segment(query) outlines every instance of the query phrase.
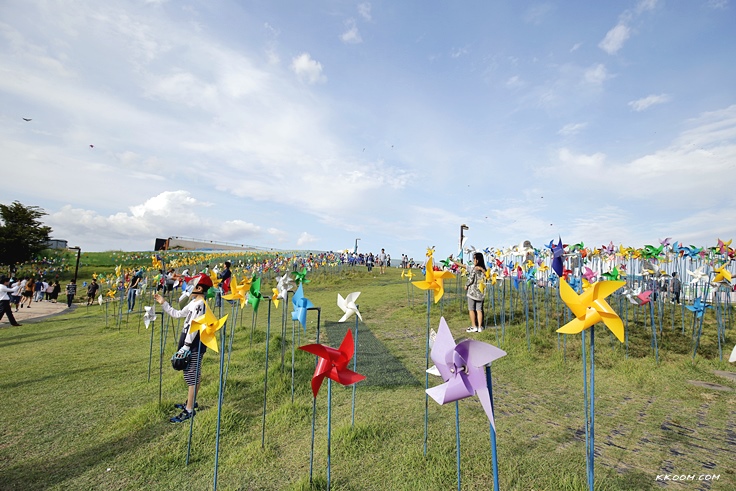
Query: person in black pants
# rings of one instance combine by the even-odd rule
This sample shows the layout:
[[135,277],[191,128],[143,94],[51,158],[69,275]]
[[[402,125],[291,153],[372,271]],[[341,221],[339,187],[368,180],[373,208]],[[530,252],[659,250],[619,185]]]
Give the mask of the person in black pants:
[[9,280],[5,275],[0,278],[0,321],[6,313],[7,314],[10,324],[14,326],[20,326],[13,315],[10,303],[10,296],[17,294],[20,284],[16,283],[12,288],[8,286]]

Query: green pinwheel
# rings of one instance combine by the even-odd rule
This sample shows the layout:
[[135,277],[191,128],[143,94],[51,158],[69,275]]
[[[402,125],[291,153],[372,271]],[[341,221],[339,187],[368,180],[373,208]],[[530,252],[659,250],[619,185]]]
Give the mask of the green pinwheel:
[[292,272],[293,277],[294,275],[294,280],[297,285],[305,284],[310,282],[310,280],[306,279],[307,272],[307,268],[305,266],[302,271],[296,271]]
[[260,277],[253,280],[249,289],[247,302],[253,306],[254,312],[257,312],[260,302],[262,299],[261,288],[260,290],[261,281]]
[[620,277],[620,273],[617,267],[614,267],[611,271],[607,272],[601,274],[601,277],[605,278],[606,280],[613,281],[618,281]]

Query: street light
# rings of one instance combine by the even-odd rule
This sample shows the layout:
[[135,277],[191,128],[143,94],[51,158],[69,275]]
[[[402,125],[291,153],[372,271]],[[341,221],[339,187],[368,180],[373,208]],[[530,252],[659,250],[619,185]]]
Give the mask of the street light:
[[70,247],[67,249],[72,250],[76,250],[77,252],[76,264],[75,268],[74,281],[75,285],[77,283],[78,271],[81,253],[81,249],[78,245],[74,247]]
[[462,224],[460,227],[460,255],[459,253],[460,258],[464,259],[463,249],[463,245],[464,231],[469,229],[468,225]]

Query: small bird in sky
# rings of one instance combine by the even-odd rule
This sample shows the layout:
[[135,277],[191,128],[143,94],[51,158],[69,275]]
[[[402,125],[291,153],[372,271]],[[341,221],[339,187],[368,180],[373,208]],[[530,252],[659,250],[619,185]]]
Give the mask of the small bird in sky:
[[33,120],[30,118],[25,118],[23,117],[22,119],[27,122],[29,122]]
[[90,148],[94,148],[94,145],[90,144],[89,146]]

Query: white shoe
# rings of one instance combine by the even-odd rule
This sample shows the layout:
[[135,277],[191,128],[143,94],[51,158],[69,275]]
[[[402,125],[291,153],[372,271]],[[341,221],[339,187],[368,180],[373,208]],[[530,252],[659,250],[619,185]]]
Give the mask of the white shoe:
[[466,328],[466,332],[470,333],[477,332],[478,332],[478,328],[473,326]]

